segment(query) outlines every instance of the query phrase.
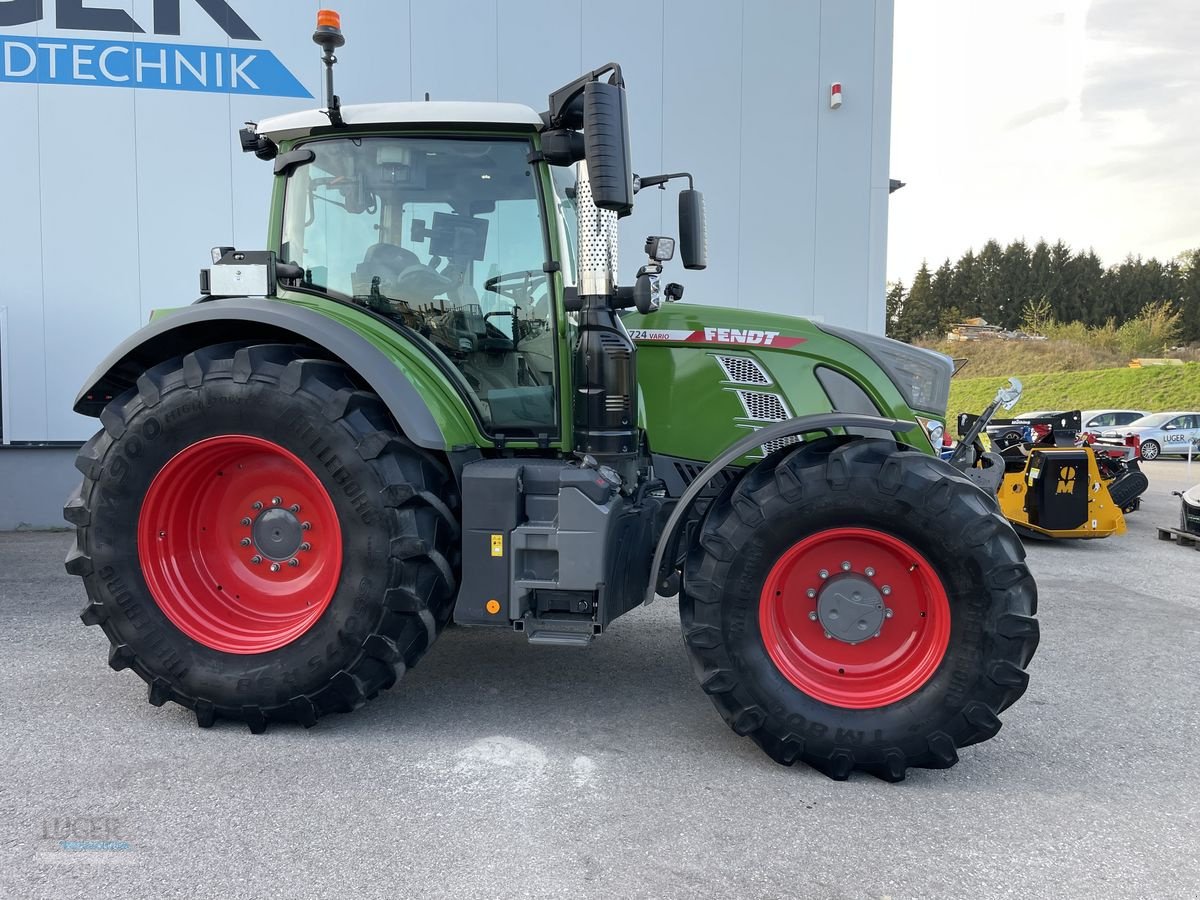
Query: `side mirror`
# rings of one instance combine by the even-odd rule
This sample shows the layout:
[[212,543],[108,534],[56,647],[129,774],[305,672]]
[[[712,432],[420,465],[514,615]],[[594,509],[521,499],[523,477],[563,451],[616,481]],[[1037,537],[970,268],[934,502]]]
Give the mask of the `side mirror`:
[[680,255],[685,269],[698,270],[706,268],[707,262],[707,239],[705,213],[702,192],[692,189],[679,192],[679,235]]
[[600,209],[621,213],[629,211],[633,204],[633,184],[628,133],[626,96],[623,86],[593,80],[585,85],[583,120],[586,158],[593,202]]

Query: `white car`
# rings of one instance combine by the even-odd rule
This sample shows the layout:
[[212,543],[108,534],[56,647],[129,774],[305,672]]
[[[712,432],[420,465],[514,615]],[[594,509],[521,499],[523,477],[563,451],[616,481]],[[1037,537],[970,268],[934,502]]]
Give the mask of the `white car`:
[[1081,431],[1086,432],[1097,432],[1129,425],[1137,419],[1142,418],[1149,414],[1145,411],[1121,409],[1101,409],[1099,410],[1085,410],[1081,412]]
[[1140,439],[1141,458],[1148,461],[1153,460],[1164,454],[1187,455],[1190,449],[1195,453],[1195,446],[1200,437],[1200,411],[1175,411],[1148,415],[1136,420],[1121,428],[1104,432],[1101,436],[1107,439],[1121,439],[1132,433]]

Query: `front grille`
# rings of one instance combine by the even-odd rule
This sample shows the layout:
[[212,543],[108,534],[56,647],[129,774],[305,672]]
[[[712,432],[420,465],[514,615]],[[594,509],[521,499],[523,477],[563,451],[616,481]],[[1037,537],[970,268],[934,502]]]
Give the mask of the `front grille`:
[[781,397],[775,394],[755,391],[738,390],[737,393],[744,407],[747,418],[759,421],[773,422],[786,420],[791,417]]
[[782,438],[774,439],[761,445],[761,450],[764,457],[768,456],[772,453],[783,448],[801,443],[801,437],[797,435]]
[[765,371],[755,360],[743,357],[727,356],[715,356],[716,360],[725,373],[727,381],[737,384],[762,385],[771,384],[771,380]]

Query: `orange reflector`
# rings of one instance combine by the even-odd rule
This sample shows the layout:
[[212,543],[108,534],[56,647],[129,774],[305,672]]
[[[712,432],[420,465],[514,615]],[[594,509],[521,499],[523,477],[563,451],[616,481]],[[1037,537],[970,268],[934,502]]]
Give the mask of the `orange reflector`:
[[501,605],[496,599],[489,599],[486,604],[485,607],[488,613],[494,615],[500,611]]
[[320,9],[317,13],[317,27],[325,26],[340,30],[340,15],[337,11],[326,9]]

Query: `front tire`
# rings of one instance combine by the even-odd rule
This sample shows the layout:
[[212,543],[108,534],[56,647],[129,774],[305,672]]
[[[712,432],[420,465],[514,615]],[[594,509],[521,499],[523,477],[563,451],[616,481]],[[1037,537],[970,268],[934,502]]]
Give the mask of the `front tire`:
[[1157,441],[1151,440],[1147,440],[1141,444],[1140,455],[1143,460],[1152,461],[1159,457],[1161,453],[1161,448]]
[[707,514],[686,561],[680,603],[685,642],[702,685],[732,729],[751,738],[776,761],[789,765],[800,759],[839,780],[858,768],[892,781],[902,780],[908,767],[946,768],[957,762],[957,749],[993,737],[1001,726],[998,714],[1022,695],[1029,681],[1025,669],[1037,647],[1036,588],[1025,564],[1023,546],[992,500],[939,459],[902,449],[890,441],[835,436],[769,457],[727,488]]
[[131,669],[147,682],[154,706],[170,700],[192,709],[202,727],[222,718],[244,721],[257,733],[271,721],[297,721],[309,727],[327,712],[354,710],[391,684],[423,655],[449,619],[459,563],[456,489],[444,465],[400,436],[381,401],[358,387],[345,365],[318,359],[293,345],[212,346],[156,366],[139,376],[136,387],[111,401],[100,417],[104,428],[83,447],[76,462],[85,478],[63,512],[77,532],[66,570],[82,577],[89,600],[80,617],[88,625],[99,625],[111,641],[110,666]]

